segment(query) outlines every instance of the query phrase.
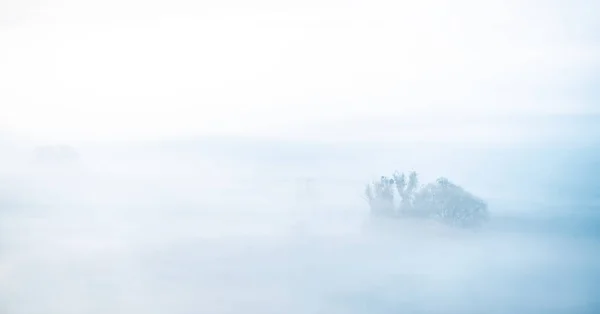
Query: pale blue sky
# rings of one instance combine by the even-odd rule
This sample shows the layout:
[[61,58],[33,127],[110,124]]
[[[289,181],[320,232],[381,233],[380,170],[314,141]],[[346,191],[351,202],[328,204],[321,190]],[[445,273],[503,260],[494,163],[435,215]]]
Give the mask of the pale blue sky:
[[86,139],[139,139],[196,134],[244,134],[249,135],[285,134],[302,137],[311,126],[370,117],[440,116],[449,118],[466,115],[581,114],[599,113],[594,86],[600,64],[600,45],[597,13],[600,9],[596,1],[361,1],[208,1],[164,1],[112,0],[100,2],[65,0],[32,1],[4,0],[0,12],[0,128],[37,139],[62,141]]

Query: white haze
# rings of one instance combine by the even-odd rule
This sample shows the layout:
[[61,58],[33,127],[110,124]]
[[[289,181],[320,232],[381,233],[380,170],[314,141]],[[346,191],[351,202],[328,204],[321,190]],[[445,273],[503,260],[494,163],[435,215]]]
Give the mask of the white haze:
[[[131,142],[127,145],[87,143],[79,145],[80,161],[64,166],[35,164],[31,146],[5,144],[2,171],[0,229],[2,254],[0,260],[0,303],[3,313],[344,313],[593,313],[597,308],[599,236],[593,178],[585,179],[598,154],[584,145],[545,146],[430,143],[335,144],[288,142],[267,139],[201,138],[192,140]],[[493,219],[484,229],[473,231],[451,229],[434,223],[378,221],[369,220],[367,204],[361,197],[364,182],[394,169],[395,165],[421,171],[424,181],[444,174],[489,201]],[[578,189],[591,183],[593,190]]]
[[[280,1],[0,0],[0,310],[1,314],[303,313],[598,313],[600,309],[600,184],[600,125],[597,87],[600,59],[598,1],[442,0],[408,1]],[[365,183],[396,171],[418,170],[423,183],[443,175],[488,202],[492,220],[479,230],[457,230],[429,222],[372,220],[362,194]],[[81,158],[64,164],[37,158],[36,149],[48,145],[69,145]]]
[[[330,133],[307,134],[314,126],[365,117],[388,117],[393,120],[417,117],[428,119],[433,116],[449,119],[476,116],[598,113],[595,85],[600,53],[596,1],[545,1],[495,0],[483,2],[470,0],[445,1],[439,0],[413,1],[251,1],[147,1],[3,0],[0,4],[0,128],[48,141],[150,139],[159,137],[216,134],[317,138],[338,136]],[[454,137],[472,136],[459,131]],[[525,135],[519,131],[510,138]]]

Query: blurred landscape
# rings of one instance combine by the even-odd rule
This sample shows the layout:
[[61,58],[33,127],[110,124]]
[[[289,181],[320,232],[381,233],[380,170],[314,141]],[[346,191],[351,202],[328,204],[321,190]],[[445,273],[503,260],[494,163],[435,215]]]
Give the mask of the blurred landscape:
[[[386,139],[366,141],[339,140],[326,132],[321,140],[238,137],[202,137],[130,142],[79,142],[70,147],[78,154],[64,163],[38,155],[34,141],[11,140],[6,136],[0,146],[0,312],[5,313],[456,313],[594,313],[599,310],[600,266],[600,201],[598,137],[580,137],[578,142],[549,137],[523,141],[475,140],[461,142],[449,140],[407,141],[392,132]],[[462,230],[425,222],[373,220],[368,214],[368,203],[361,197],[365,183],[393,170],[418,170],[426,180],[443,174],[487,200],[492,220],[479,230]],[[591,130],[579,128],[583,135]]]
[[600,25],[600,0],[474,0],[366,1],[344,0],[169,0],[0,0],[0,314],[600,314]]

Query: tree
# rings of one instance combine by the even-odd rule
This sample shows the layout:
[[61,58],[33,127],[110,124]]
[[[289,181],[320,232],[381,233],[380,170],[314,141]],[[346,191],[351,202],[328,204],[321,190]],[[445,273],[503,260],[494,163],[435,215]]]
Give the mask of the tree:
[[[380,181],[368,185],[365,192],[373,215],[393,217],[410,217],[434,219],[450,225],[462,227],[470,227],[477,226],[486,221],[489,216],[486,203],[459,186],[442,177],[437,179],[435,183],[430,183],[424,186],[419,187],[417,173],[413,171],[409,174],[407,183],[403,173],[394,172],[391,179],[382,176]],[[399,205],[395,207],[394,190],[390,187],[394,185],[400,200]]]
[[379,215],[393,215],[395,210],[394,205],[394,180],[383,176],[379,180],[367,185],[365,193],[366,195],[372,210]]

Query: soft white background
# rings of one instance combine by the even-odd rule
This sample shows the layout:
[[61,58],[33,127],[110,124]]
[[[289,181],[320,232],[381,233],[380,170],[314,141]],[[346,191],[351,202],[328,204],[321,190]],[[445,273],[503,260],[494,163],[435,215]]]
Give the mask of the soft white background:
[[[83,139],[133,139],[183,135],[232,134],[324,137],[323,132],[304,133],[314,126],[363,117],[387,117],[391,119],[416,116],[427,119],[435,115],[447,119],[467,115],[492,119],[498,115],[583,114],[598,113],[597,94],[593,89],[600,58],[596,1],[380,1],[113,1],[1,0],[0,8],[0,126],[3,130],[47,141]],[[462,132],[456,136],[467,137],[477,132]]]

